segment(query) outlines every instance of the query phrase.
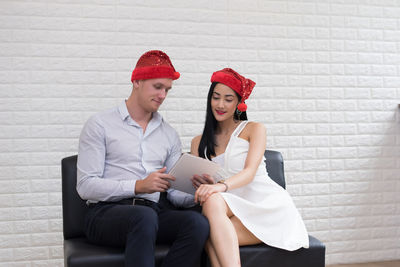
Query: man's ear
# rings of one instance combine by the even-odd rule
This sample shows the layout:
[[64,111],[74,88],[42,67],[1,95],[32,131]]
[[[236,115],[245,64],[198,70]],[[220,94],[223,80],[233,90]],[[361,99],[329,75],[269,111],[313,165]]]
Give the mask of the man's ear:
[[134,80],[133,83],[133,89],[140,87],[139,86],[139,84],[140,80]]

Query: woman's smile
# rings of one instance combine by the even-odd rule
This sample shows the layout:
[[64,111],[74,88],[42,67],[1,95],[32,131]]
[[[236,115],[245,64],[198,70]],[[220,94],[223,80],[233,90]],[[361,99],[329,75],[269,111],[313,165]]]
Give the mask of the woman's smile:
[[216,113],[219,115],[224,115],[226,112],[225,111],[217,110],[216,109]]

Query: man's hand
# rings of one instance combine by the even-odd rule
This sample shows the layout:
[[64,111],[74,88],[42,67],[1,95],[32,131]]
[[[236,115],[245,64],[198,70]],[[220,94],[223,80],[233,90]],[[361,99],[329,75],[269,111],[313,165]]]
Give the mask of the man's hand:
[[193,185],[196,189],[202,184],[214,184],[215,182],[213,178],[209,175],[208,174],[204,174],[202,175],[194,175],[191,179]]
[[136,181],[135,194],[145,193],[164,192],[170,187],[170,182],[168,181],[175,181],[175,177],[172,176],[166,173],[165,174],[166,168],[167,167],[163,167],[163,168],[148,175],[145,179]]

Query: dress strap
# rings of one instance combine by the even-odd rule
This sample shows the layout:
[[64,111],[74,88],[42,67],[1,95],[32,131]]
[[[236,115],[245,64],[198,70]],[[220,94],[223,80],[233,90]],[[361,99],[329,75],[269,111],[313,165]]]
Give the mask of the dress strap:
[[245,127],[247,125],[248,121],[246,120],[247,121],[242,121],[237,127],[234,131],[232,135],[233,136],[238,137],[241,132]]
[[204,151],[205,159],[210,160],[210,161],[212,160],[208,158],[207,155],[207,146],[205,146]]

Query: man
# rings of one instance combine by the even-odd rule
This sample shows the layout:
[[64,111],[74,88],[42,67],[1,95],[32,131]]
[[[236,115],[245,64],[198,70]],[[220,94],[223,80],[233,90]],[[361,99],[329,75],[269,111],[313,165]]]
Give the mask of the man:
[[[180,75],[174,68],[166,53],[155,50],[147,52],[140,57],[132,74],[133,89],[128,99],[116,108],[94,115],[87,121],[80,136],[77,169],[77,190],[80,196],[88,202],[89,210],[85,219],[85,231],[88,239],[95,243],[121,247],[125,245],[125,256],[126,266],[154,267],[154,244],[171,244],[170,250],[163,262],[163,266],[194,266],[199,259],[209,233],[208,221],[199,212],[169,209],[165,203],[160,201],[160,193],[168,190],[171,181],[176,179],[167,173],[181,154],[181,144],[177,133],[162,117],[157,111],[171,88],[173,80],[178,79]],[[186,204],[194,200],[186,196],[182,192],[170,190],[169,197],[173,203]]]

